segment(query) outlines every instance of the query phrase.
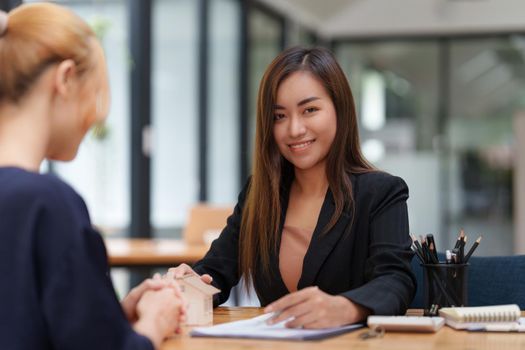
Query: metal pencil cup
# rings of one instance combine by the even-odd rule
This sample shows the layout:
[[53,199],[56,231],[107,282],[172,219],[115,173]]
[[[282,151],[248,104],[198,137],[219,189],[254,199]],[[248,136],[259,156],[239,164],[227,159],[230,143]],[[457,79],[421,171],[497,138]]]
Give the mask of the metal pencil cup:
[[422,264],[424,273],[424,306],[425,310],[429,310],[434,304],[439,307],[437,308],[455,306],[466,306],[468,291],[467,287],[468,269],[468,263],[464,264],[452,264],[440,263],[438,264]]

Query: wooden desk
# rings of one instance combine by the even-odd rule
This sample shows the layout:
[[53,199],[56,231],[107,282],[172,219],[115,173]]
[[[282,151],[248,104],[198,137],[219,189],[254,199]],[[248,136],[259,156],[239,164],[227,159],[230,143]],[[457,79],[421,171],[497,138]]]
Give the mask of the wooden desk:
[[[282,341],[235,339],[205,338],[192,338],[187,334],[190,329],[185,329],[183,335],[176,336],[166,341],[160,349],[164,350],[185,350],[212,349],[216,350],[261,349],[295,349],[300,350],[339,349],[343,350],[358,349],[419,350],[423,349],[456,350],[474,350],[493,349],[504,350],[525,349],[525,333],[477,333],[461,331],[456,331],[446,326],[436,333],[398,333],[390,332],[385,334],[383,338],[361,340],[358,335],[366,330],[362,329],[339,336],[320,341]],[[262,308],[241,308],[219,308],[214,311],[214,323],[218,324],[253,317],[262,313]]]
[[183,240],[167,239],[143,239],[121,238],[107,238],[105,241],[110,267],[172,267],[184,263],[192,264],[201,259],[210,247],[206,245],[187,245]]

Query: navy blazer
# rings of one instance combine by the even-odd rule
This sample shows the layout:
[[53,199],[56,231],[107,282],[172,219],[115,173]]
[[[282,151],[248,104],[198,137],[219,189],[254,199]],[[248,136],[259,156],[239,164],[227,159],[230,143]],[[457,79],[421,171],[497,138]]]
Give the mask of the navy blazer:
[[[303,262],[302,274],[298,283],[298,290],[310,286],[317,286],[323,291],[332,295],[341,295],[371,310],[373,314],[389,315],[404,314],[415,293],[416,281],[410,266],[412,256],[407,211],[408,187],[402,179],[382,172],[373,172],[364,174],[352,174],[351,179],[353,187],[354,209],[344,212],[334,226],[327,232],[323,234],[323,229],[329,221],[335,210],[335,205],[331,191],[328,190],[320,212],[317,224]],[[218,239],[214,241],[206,256],[193,267],[198,274],[209,273],[213,278],[213,284],[222,290],[214,300],[215,307],[228,299],[231,288],[239,282],[238,253],[239,231],[242,215],[242,211],[248,184],[239,195],[239,200],[224,229]],[[259,265],[254,280],[254,287],[262,306],[266,305],[289,293],[281,277],[279,269],[279,249],[270,255],[270,279],[263,277]],[[289,192],[291,183],[287,183],[281,194],[282,206],[281,231],[285,221]]]
[[97,349],[126,350],[136,349],[153,350],[153,345],[149,339],[135,332],[124,314],[110,279],[106,253],[102,238],[92,227],[84,201],[73,189],[54,176],[37,174],[16,168],[0,167],[0,277],[2,282],[0,290],[0,349],[7,350]]

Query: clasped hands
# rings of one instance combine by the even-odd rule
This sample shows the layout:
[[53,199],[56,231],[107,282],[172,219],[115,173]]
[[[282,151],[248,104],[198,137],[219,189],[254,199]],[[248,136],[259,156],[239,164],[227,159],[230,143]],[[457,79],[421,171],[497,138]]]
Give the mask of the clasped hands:
[[[181,291],[176,279],[188,274],[197,274],[186,264],[182,264],[177,267],[169,269],[168,273],[163,276],[157,273],[151,279],[147,279],[131,290],[121,303],[122,308],[128,320],[134,325],[139,320],[141,315],[150,308],[159,308],[152,304],[163,305],[166,310],[176,309],[174,313],[177,317],[178,325],[185,321],[186,311],[186,306]],[[204,283],[210,284],[212,280],[211,276],[207,275],[200,276]],[[177,327],[177,331],[180,331],[180,327]]]
[[182,294],[177,283],[174,279],[162,278],[159,274],[155,274],[153,278],[145,280],[139,285],[132,289],[128,295],[120,302],[125,315],[135,330],[139,333],[148,337],[153,343],[155,348],[159,347],[162,340],[174,333],[181,333],[181,324],[185,321],[186,313],[186,306],[183,300]]

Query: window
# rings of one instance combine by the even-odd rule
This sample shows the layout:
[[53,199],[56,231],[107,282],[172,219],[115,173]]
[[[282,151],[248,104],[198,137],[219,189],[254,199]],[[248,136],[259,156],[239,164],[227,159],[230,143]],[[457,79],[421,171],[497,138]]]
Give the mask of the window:
[[53,162],[53,170],[76,189],[86,201],[93,223],[100,228],[102,232],[111,233],[115,231],[126,231],[130,221],[129,212],[130,195],[129,154],[129,67],[128,32],[128,15],[126,2],[119,0],[109,2],[73,1],[63,3],[91,24],[99,36],[106,55],[111,89],[111,108],[103,134],[88,133],[81,145],[77,158],[69,163]]
[[155,235],[165,235],[172,236],[178,233],[185,221],[189,207],[198,199],[198,158],[197,77],[198,61],[197,57],[198,23],[197,2],[192,0],[180,0],[174,1],[158,0],[154,2],[153,12],[152,101],[153,146],[151,163],[152,209],[152,225],[155,230]]
[[[349,80],[356,103],[363,151],[366,157],[380,169],[402,177],[407,183],[410,189],[409,214],[411,232],[422,234],[431,232],[436,234],[441,228],[441,218],[440,193],[441,189],[440,158],[433,146],[439,135],[438,127],[439,49],[437,41],[422,42],[385,42],[340,44],[337,48],[336,55]],[[437,234],[437,247],[443,247],[444,236]]]
[[404,178],[410,187],[409,212],[411,232],[418,234],[436,233],[438,249],[452,246],[460,229],[464,228],[471,242],[480,235],[484,235],[484,242],[476,252],[480,255],[509,255],[516,250],[514,243],[519,237],[516,227],[519,218],[515,216],[513,189],[516,171],[521,163],[514,145],[524,142],[525,136],[515,128],[523,118],[523,103],[525,96],[525,37],[517,35],[492,38],[436,39],[405,41],[340,42],[337,46],[337,55],[349,78],[358,107],[363,150],[366,156],[380,168]]
[[215,0],[210,2],[209,44],[210,45],[209,68],[208,141],[208,174],[209,202],[220,204],[232,204],[236,202],[240,186],[238,179],[239,169],[238,159],[239,141],[239,119],[238,115],[239,97],[239,22],[240,10],[238,1],[230,0]]

